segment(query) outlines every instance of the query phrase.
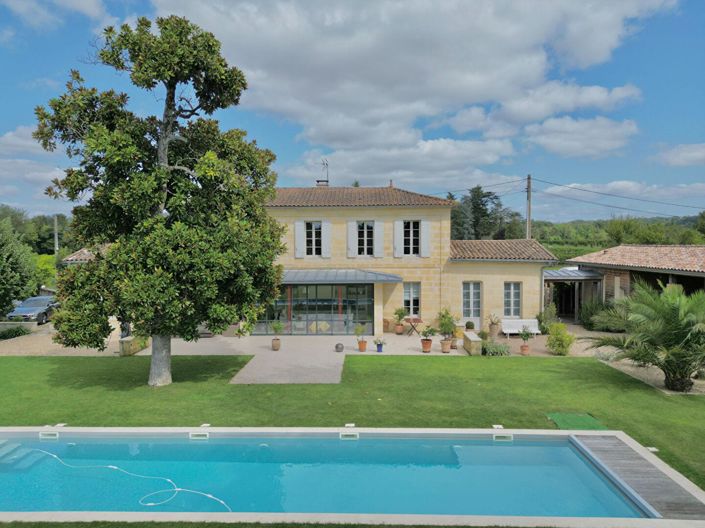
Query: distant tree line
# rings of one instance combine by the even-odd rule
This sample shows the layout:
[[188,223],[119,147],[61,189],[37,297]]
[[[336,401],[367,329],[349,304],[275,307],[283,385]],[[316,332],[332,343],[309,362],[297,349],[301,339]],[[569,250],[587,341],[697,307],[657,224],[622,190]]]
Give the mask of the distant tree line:
[[[620,244],[705,244],[705,210],[696,216],[680,217],[670,219],[619,217],[606,220],[578,220],[560,223],[532,221],[532,237],[545,245],[561,260]],[[516,239],[525,237],[525,219],[520,213],[504,206],[496,193],[485,190],[480,186],[475,186],[459,199],[450,192],[447,197],[457,202],[451,213],[451,238],[455,240],[470,239]]]
[[[54,217],[50,215],[43,215],[29,216],[25,211],[0,203],[0,220],[9,219],[11,226],[22,242],[29,246],[34,253],[41,255],[54,255]],[[69,252],[75,251],[78,247],[70,228],[70,217],[60,213],[57,217],[60,249],[65,247]]]

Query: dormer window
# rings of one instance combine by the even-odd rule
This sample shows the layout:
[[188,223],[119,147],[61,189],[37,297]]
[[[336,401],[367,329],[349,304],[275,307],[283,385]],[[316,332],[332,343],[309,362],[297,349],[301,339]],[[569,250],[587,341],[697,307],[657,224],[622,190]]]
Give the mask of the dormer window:
[[320,221],[309,221],[305,223],[306,249],[306,255],[311,256],[322,256],[322,227]]
[[374,256],[374,221],[357,221],[357,256]]
[[420,226],[421,222],[417,220],[403,221],[403,249],[404,255],[420,255]]

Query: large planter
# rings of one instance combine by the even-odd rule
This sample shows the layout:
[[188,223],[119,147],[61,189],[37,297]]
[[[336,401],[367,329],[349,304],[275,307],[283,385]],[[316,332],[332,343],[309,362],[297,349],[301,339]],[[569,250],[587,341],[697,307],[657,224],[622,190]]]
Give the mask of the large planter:
[[395,324],[394,329],[396,335],[402,335],[404,331],[404,325],[402,324]]
[[530,352],[529,347],[529,345],[525,343],[524,342],[521,346],[520,344],[520,352],[522,356],[528,356]]
[[494,338],[498,337],[499,331],[499,324],[490,324],[489,327],[489,335]]
[[367,347],[367,341],[365,340],[358,340],[358,348],[360,352],[365,352]]
[[276,351],[280,350],[281,342],[280,338],[277,337],[272,339],[272,350]]
[[428,338],[422,338],[421,341],[422,352],[425,353],[430,353],[431,351],[432,343],[432,339]]
[[442,339],[441,342],[441,352],[444,353],[449,353],[451,349],[452,341],[453,340],[449,338],[447,339]]

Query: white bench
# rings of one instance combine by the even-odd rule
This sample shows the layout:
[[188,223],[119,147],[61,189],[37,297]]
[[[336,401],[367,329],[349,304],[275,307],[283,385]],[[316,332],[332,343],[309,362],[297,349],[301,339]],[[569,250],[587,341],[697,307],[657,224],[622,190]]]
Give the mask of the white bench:
[[525,326],[531,334],[537,335],[541,334],[537,319],[501,319],[501,331],[505,336],[509,336],[513,334],[520,334]]

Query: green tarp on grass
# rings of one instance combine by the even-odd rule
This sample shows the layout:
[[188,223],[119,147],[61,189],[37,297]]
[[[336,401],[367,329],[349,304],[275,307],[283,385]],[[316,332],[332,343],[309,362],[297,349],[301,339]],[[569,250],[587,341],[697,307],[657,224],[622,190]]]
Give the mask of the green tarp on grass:
[[550,420],[554,422],[559,429],[568,430],[606,430],[609,429],[588,413],[550,413],[546,415]]

